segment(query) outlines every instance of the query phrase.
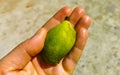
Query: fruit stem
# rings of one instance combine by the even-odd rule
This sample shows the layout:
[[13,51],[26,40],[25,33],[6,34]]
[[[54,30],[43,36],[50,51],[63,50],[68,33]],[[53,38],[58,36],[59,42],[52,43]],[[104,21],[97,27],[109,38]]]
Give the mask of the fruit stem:
[[67,16],[66,15],[65,20],[69,21],[71,19]]

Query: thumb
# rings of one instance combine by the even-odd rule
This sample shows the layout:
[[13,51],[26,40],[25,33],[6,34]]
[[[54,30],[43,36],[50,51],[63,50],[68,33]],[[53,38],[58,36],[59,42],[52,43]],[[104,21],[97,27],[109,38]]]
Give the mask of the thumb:
[[23,69],[27,63],[31,60],[31,58],[38,54],[42,49],[44,45],[45,38],[47,33],[47,30],[43,28],[41,28],[33,37],[25,41],[20,44],[14,49],[6,56],[2,59],[0,61],[0,67],[5,70],[10,71],[12,70]]
[[34,36],[26,41],[23,45],[23,46],[26,50],[27,52],[30,56],[34,56],[39,53],[42,49],[44,45],[45,38],[47,33],[47,30],[43,28],[41,28]]

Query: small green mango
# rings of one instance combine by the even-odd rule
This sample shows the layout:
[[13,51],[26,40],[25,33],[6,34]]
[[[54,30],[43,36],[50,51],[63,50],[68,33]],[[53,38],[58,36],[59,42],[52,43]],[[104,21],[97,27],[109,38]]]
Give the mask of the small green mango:
[[42,53],[42,56],[43,60],[46,60],[44,61],[50,64],[55,64],[59,63],[62,58],[66,55],[67,55],[69,51],[70,51],[74,44],[76,39],[76,32],[71,24],[68,20],[64,20],[64,21],[53,28],[49,31],[48,30],[48,34],[47,34],[45,42],[44,47],[41,53]]

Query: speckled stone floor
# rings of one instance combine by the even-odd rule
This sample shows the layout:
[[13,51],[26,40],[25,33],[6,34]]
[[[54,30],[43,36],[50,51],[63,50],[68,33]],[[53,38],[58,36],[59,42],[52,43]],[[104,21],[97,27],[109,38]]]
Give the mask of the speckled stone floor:
[[74,72],[74,75],[120,75],[120,0],[0,0],[0,58],[1,58],[9,52],[17,45],[24,40],[28,38],[34,34],[54,13],[62,7],[68,5],[75,9],[76,6],[80,6],[84,7],[87,13],[92,19],[92,25],[90,29],[89,30],[89,36],[86,47],[76,68]]

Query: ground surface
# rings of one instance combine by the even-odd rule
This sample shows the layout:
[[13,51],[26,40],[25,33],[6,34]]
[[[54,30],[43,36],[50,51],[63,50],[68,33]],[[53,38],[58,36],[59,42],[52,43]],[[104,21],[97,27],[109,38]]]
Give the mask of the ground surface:
[[74,73],[74,75],[120,75],[120,5],[120,1],[118,0],[0,0],[0,58],[1,58],[9,52],[17,45],[24,40],[28,38],[34,34],[54,13],[59,9],[64,6],[67,5],[71,6],[73,8],[77,6],[81,6],[84,7],[87,13],[92,19],[92,25],[90,29],[89,30],[89,36],[88,41],[83,54],[78,64]]

